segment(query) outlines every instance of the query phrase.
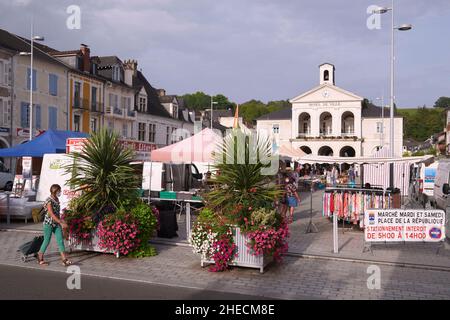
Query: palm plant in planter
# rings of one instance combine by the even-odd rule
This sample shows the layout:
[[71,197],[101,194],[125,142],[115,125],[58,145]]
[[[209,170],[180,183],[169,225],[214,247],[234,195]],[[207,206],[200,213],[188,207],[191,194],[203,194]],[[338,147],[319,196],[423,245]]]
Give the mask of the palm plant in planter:
[[[91,241],[99,242],[101,251],[127,254],[139,249],[141,253],[137,256],[154,255],[154,250],[148,247],[148,239],[156,227],[157,223],[154,211],[148,206],[142,203],[138,196],[139,181],[135,169],[131,164],[135,153],[130,149],[124,148],[116,134],[103,129],[91,135],[84,145],[83,152],[69,154],[73,161],[65,169],[72,177],[66,182],[73,187],[75,192],[82,191],[80,195],[71,202],[65,214],[66,219],[74,223],[69,223],[70,230],[75,230],[72,236],[83,235],[83,240],[87,240],[88,228],[92,228]],[[79,223],[83,223],[83,227],[78,227]]]
[[[276,172],[270,172],[271,163],[277,163],[274,167],[278,169],[278,160],[271,158],[271,144],[268,139],[264,139],[254,134],[247,134],[236,128],[232,134],[225,138],[219,152],[216,156],[214,168],[215,173],[210,181],[212,186],[211,190],[204,195],[206,207],[213,213],[206,224],[203,218],[194,225],[191,240],[195,252],[205,254],[202,248],[208,248],[209,261],[214,260],[215,266],[211,271],[223,271],[231,264],[240,266],[259,267],[261,272],[266,262],[267,255],[281,255],[286,249],[287,227],[278,212],[273,209],[273,204],[281,194],[280,186],[276,185],[274,176]],[[261,235],[270,239],[264,245],[260,240]],[[274,250],[265,250],[266,246],[273,247]],[[280,228],[286,232],[279,233]],[[271,217],[263,217],[267,213]],[[257,246],[261,250],[254,250]],[[253,214],[259,211],[259,215]]]

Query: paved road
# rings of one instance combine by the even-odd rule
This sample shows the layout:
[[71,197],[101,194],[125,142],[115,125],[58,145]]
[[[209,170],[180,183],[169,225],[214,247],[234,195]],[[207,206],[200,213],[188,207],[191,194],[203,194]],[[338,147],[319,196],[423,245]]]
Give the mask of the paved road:
[[198,299],[207,300],[213,299],[224,300],[232,299],[235,300],[261,300],[261,297],[231,293],[227,293],[205,290],[191,289],[169,286],[156,285],[132,281],[117,280],[111,279],[88,276],[81,276],[81,290],[69,290],[66,285],[67,279],[70,275],[60,272],[19,267],[0,266],[0,300],[19,299],[61,299],[65,300],[70,299],[148,299],[156,300],[161,299],[173,299],[194,300]]

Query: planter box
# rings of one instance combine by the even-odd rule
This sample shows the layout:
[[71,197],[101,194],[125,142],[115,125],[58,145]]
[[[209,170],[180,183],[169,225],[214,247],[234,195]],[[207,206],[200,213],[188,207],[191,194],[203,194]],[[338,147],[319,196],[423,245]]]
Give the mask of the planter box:
[[[273,261],[273,257],[269,257],[261,255],[256,256],[252,254],[250,249],[247,246],[248,238],[241,233],[239,228],[235,228],[233,231],[233,235],[234,241],[237,247],[237,256],[231,264],[232,266],[245,267],[260,269],[260,273],[263,273],[266,266]],[[205,260],[201,259],[201,266],[203,267],[208,264],[214,264],[214,260]]]
[[114,254],[118,259],[119,257],[119,252],[107,251],[106,251],[98,246],[99,239],[97,235],[95,233],[90,240],[84,240],[79,242],[78,240],[73,237],[69,235],[68,242],[69,247],[69,251],[71,252],[75,250],[82,251],[87,251],[105,253],[109,253]]

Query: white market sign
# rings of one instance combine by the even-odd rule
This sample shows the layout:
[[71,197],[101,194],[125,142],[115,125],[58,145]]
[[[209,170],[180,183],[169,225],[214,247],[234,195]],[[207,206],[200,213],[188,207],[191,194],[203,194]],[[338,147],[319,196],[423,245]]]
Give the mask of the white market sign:
[[412,210],[390,209],[384,210],[367,210],[364,217],[365,229],[365,242],[400,242],[404,241],[409,242],[439,242],[445,240],[445,224],[446,222],[444,210]]

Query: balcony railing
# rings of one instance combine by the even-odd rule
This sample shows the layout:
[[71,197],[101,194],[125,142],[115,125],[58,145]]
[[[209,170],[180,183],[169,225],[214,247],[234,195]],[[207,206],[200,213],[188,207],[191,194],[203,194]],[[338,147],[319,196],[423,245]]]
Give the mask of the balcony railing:
[[75,97],[73,100],[73,104],[72,105],[73,109],[85,111],[86,110],[88,110],[89,106],[89,100],[84,98]]
[[123,110],[119,108],[115,107],[114,106],[113,113],[116,115],[123,116]]
[[127,110],[127,117],[132,118],[136,118],[137,114],[136,111],[132,110]]
[[311,136],[311,132],[309,131],[305,132],[300,132],[298,133],[298,137],[302,138],[305,137],[309,137]]
[[104,104],[99,102],[91,102],[91,107],[90,111],[94,113],[103,113]]
[[344,131],[340,134],[345,137],[350,137],[348,136],[352,137],[355,136],[355,132],[353,131]]
[[320,136],[326,136],[324,137],[332,136],[332,131],[330,130],[324,130],[326,131],[321,130],[320,132]]

